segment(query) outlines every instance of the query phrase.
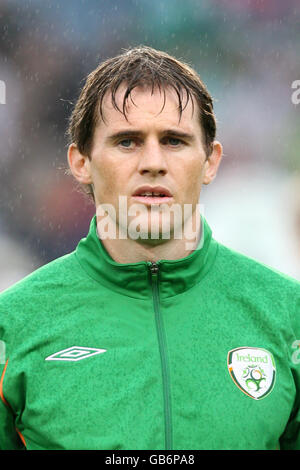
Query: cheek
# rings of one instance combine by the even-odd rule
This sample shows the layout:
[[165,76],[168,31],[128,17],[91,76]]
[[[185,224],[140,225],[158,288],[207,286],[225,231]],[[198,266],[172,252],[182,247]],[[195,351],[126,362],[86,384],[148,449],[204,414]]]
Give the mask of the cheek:
[[126,168],[114,161],[107,159],[94,167],[93,179],[97,196],[97,200],[102,203],[111,203],[117,211],[119,204],[119,196],[126,196],[128,192],[128,183],[130,176]]
[[203,178],[203,166],[200,162],[196,161],[191,165],[186,166],[183,171],[179,171],[180,185],[183,189],[183,186],[189,194],[199,192],[201,187],[201,183]]
[[95,186],[101,191],[106,190],[106,188],[113,188],[118,180],[115,166],[111,164],[111,162],[107,159],[102,159],[94,163],[92,170],[92,176]]

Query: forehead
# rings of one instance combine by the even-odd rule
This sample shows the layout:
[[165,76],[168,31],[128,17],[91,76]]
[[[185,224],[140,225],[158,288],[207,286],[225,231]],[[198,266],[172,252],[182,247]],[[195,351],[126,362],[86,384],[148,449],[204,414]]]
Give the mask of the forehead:
[[135,87],[131,92],[125,102],[125,117],[123,111],[124,96],[126,92],[127,88],[125,84],[121,84],[116,93],[114,98],[116,107],[112,100],[112,94],[109,90],[105,95],[102,104],[102,111],[104,120],[97,124],[100,127],[113,127],[122,125],[131,126],[140,126],[155,122],[156,126],[165,125],[174,126],[187,131],[196,130],[198,133],[200,128],[199,115],[199,109],[196,100],[192,98],[188,99],[185,91],[181,91],[181,104],[183,109],[180,116],[179,103],[179,98],[174,88],[170,87],[161,88],[155,87],[152,91],[151,87],[143,86]]

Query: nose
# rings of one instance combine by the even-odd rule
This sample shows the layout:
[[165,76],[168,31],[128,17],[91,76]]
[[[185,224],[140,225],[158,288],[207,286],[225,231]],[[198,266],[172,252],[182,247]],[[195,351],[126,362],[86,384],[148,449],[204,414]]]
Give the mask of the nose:
[[148,141],[148,142],[144,144],[142,152],[140,154],[140,158],[138,168],[139,174],[143,175],[147,173],[154,175],[154,176],[158,174],[163,175],[167,173],[167,167],[166,158],[159,142],[153,139]]

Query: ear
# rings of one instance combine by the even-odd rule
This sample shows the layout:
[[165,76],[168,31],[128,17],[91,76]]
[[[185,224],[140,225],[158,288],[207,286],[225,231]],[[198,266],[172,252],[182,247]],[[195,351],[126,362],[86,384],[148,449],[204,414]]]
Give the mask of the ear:
[[222,157],[223,153],[223,149],[221,143],[217,141],[213,141],[213,148],[212,152],[205,162],[204,165],[204,169],[203,184],[207,185],[208,184],[214,179],[217,173]]
[[80,153],[76,145],[77,144],[72,143],[68,149],[68,161],[70,169],[73,175],[77,181],[83,184],[92,184],[90,161],[89,157]]

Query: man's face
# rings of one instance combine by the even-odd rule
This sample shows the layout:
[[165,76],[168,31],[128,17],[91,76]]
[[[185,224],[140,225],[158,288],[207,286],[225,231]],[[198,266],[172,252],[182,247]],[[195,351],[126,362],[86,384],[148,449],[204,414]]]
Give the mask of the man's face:
[[[179,121],[178,99],[174,90],[166,88],[166,100],[163,108],[164,96],[157,88],[152,95],[151,90],[146,88],[134,88],[127,102],[127,118],[113,107],[110,94],[106,95],[103,102],[103,110],[105,122],[99,121],[94,133],[92,149],[88,163],[88,171],[93,184],[96,207],[100,204],[110,204],[115,208],[117,225],[119,225],[119,196],[126,196],[128,212],[134,203],[144,204],[144,215],[139,218],[141,233],[151,233],[151,219],[156,218],[161,228],[161,203],[170,205],[179,204],[184,214],[184,204],[190,204],[195,209],[198,202],[202,184],[208,184],[206,173],[209,166],[204,148],[202,132],[198,117],[198,108],[195,102],[194,111],[190,100]],[[122,110],[123,96],[126,88],[121,86],[116,95],[117,106]],[[151,193],[150,189],[158,186],[162,187],[155,192],[165,194],[163,198],[145,194]],[[174,229],[174,221],[171,217],[171,234]],[[133,219],[129,217],[128,224]],[[142,187],[151,187],[147,190]],[[153,208],[151,213],[151,203]]]

